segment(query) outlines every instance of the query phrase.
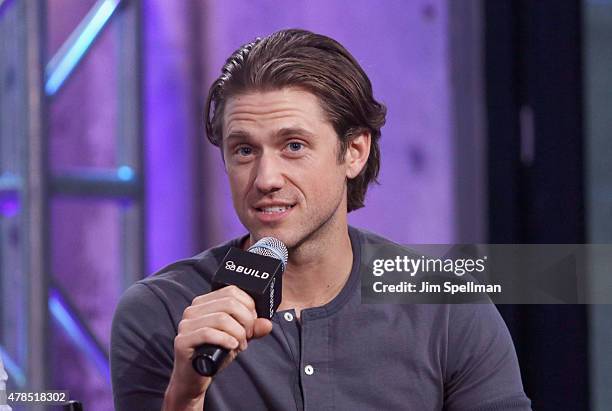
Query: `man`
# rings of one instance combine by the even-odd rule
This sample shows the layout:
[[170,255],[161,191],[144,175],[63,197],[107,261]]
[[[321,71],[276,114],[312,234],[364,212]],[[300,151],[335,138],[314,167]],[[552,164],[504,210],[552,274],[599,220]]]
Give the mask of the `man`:
[[[385,108],[373,99],[370,81],[353,57],[340,44],[327,37],[300,30],[284,30],[239,48],[227,61],[209,93],[205,116],[208,137],[221,151],[230,184],[234,207],[249,234],[170,266],[131,287],[122,298],[113,322],[111,367],[116,408],[120,410],[243,410],[329,409],[348,410],[527,410],[531,408],[522,388],[515,352],[505,325],[493,305],[360,305],[359,269],[362,248],[368,243],[391,244],[387,240],[347,225],[347,213],[362,206],[367,187],[378,176],[380,127],[384,124]],[[256,317],[252,298],[234,286],[210,292],[211,277],[230,245],[245,249],[264,236],[277,237],[289,248],[289,260],[283,279],[282,302],[271,321]],[[214,378],[202,377],[193,370],[191,360],[195,348],[207,342],[232,350],[219,373]]]

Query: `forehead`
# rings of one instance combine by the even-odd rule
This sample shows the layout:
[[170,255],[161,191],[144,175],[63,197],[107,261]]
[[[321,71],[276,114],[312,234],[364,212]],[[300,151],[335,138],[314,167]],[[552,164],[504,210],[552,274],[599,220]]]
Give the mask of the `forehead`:
[[238,129],[249,128],[262,128],[296,126],[312,129],[323,126],[330,126],[323,111],[318,98],[313,94],[305,90],[294,88],[283,88],[278,90],[241,93],[231,97],[226,101],[223,118],[223,135],[227,135]]

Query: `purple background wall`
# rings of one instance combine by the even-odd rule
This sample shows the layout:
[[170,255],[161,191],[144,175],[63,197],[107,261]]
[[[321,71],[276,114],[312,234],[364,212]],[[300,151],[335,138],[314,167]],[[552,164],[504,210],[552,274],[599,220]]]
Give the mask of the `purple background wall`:
[[147,215],[149,270],[155,270],[174,260],[188,256],[196,251],[196,234],[205,228],[197,229],[194,225],[197,213],[194,196],[196,185],[195,165],[198,160],[194,140],[199,137],[193,96],[196,91],[192,73],[193,67],[190,45],[193,40],[189,28],[189,16],[195,2],[153,0],[144,3],[144,75],[145,145],[148,209]]

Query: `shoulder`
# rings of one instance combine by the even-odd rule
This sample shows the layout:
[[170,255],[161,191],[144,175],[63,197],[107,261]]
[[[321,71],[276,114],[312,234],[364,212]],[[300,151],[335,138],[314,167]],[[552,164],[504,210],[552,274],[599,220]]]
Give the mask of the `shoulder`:
[[170,316],[174,321],[181,318],[183,310],[189,305],[196,296],[209,292],[211,288],[211,280],[220,262],[231,246],[238,244],[238,238],[209,249],[193,257],[177,261],[161,269],[155,273],[131,285],[122,295],[116,309],[115,319],[134,316],[141,317],[153,314],[158,315]]

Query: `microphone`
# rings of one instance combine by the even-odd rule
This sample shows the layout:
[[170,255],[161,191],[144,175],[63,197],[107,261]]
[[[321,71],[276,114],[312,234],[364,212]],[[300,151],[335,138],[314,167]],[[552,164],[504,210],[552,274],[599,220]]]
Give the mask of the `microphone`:
[[[232,246],[223,259],[212,280],[212,292],[229,285],[235,285],[251,296],[255,302],[258,317],[271,319],[279,305],[282,297],[282,274],[285,270],[288,258],[288,252],[286,246],[279,240],[273,237],[264,237],[258,241],[246,251]],[[214,376],[228,354],[229,350],[219,346],[210,344],[204,344],[196,348],[192,363],[195,370],[202,376]]]

